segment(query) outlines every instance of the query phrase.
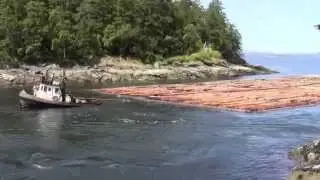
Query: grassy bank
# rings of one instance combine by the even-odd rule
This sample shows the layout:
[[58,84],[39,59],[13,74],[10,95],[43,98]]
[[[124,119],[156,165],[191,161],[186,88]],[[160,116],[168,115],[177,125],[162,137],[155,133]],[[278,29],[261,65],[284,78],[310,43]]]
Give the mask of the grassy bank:
[[218,65],[220,66],[225,64],[226,62],[226,61],[222,59],[222,56],[220,52],[213,50],[210,48],[206,48],[199,51],[189,55],[178,56],[172,57],[167,59],[162,62],[163,65],[178,65],[190,63],[195,62],[199,62],[210,66],[214,65]]

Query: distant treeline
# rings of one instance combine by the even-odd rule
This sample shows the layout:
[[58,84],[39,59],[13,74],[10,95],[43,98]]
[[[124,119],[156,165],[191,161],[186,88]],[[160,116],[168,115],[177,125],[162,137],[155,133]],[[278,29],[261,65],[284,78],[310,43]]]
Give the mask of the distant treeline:
[[0,0],[0,63],[40,63],[51,62],[61,64],[88,64],[93,63],[102,56],[106,55],[119,56],[128,56],[138,58],[147,63],[151,63],[175,56],[189,54],[199,51],[204,45],[220,52],[223,57],[232,63],[244,63],[241,59],[241,37],[234,25],[229,22],[223,10],[222,3],[218,0],[213,0],[207,8],[203,8],[198,1],[191,0],[73,0]]

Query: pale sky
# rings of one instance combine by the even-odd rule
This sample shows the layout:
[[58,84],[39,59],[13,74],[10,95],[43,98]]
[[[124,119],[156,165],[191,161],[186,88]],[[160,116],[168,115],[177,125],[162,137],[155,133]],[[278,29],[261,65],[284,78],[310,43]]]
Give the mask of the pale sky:
[[[320,5],[320,0],[251,0],[222,0],[227,16],[238,28],[242,36],[243,49],[244,51],[281,53],[309,53],[320,52],[320,31],[317,31],[313,26],[316,24],[320,24],[320,13],[319,9]],[[206,7],[211,0],[201,0],[201,1]]]

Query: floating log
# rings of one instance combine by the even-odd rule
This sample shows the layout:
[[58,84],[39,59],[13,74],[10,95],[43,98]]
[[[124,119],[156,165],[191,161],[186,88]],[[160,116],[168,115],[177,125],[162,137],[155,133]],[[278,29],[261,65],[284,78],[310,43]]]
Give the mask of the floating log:
[[246,79],[238,80],[228,80],[208,82],[181,84],[169,84],[159,85],[139,86],[101,89],[97,90],[99,92],[112,95],[121,95],[137,97],[143,97],[148,99],[157,100],[178,104],[206,107],[236,111],[247,112],[260,112],[273,109],[293,107],[309,105],[320,104],[320,76],[305,76],[301,77],[290,76],[286,77],[264,80],[266,79],[258,79],[250,80]]

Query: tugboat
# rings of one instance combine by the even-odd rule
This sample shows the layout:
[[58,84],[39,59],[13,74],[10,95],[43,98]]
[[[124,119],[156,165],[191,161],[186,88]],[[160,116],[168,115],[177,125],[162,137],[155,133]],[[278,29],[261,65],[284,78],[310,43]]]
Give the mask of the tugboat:
[[99,100],[93,99],[76,97],[70,94],[66,94],[65,89],[65,79],[63,75],[62,82],[52,80],[51,82],[46,80],[48,78],[42,77],[41,82],[33,85],[32,93],[28,93],[24,88],[19,93],[19,103],[22,108],[46,108],[50,107],[55,108],[79,107],[85,105],[99,105],[103,103]]

